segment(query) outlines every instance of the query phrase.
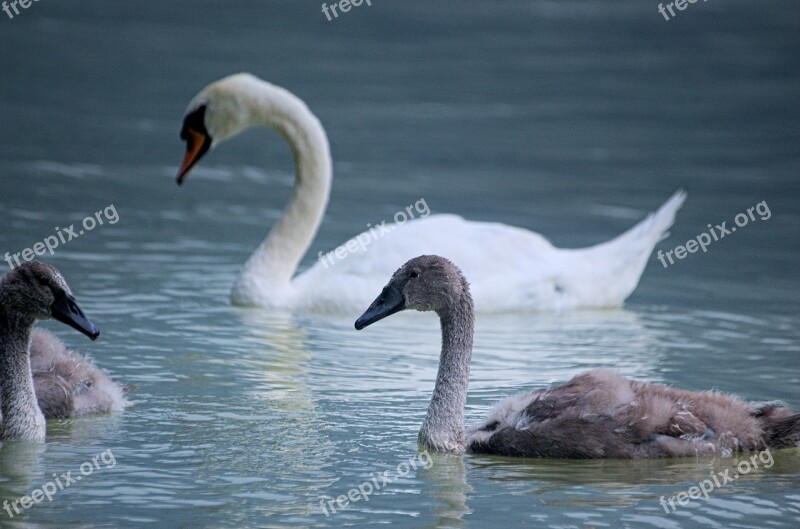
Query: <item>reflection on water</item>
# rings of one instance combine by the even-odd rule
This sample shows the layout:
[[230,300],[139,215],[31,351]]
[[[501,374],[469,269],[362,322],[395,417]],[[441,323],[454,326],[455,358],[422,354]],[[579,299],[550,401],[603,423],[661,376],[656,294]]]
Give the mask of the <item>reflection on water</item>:
[[0,476],[2,476],[2,483],[0,487],[0,492],[3,498],[15,499],[27,493],[28,489],[33,486],[32,477],[42,473],[42,457],[46,447],[40,444],[23,442],[7,442],[0,445]]
[[[621,461],[613,460],[579,461],[528,460],[521,462],[507,458],[475,458],[470,461],[470,478],[476,481],[501,482],[504,492],[535,498],[535,502],[543,507],[543,512],[553,509],[568,509],[571,517],[589,522],[602,518],[602,512],[621,511],[634,513],[629,516],[622,515],[619,519],[634,522],[639,526],[682,526],[689,520],[705,519],[706,523],[747,525],[751,516],[762,516],[771,523],[780,523],[790,505],[797,505],[797,497],[791,497],[797,486],[797,474],[800,469],[800,450],[781,450],[771,452],[772,464],[744,473],[737,473],[737,466],[751,456],[721,459],[717,458],[691,458],[667,460]],[[708,498],[701,496],[678,503],[676,496],[708,480],[713,490],[707,484]],[[784,494],[789,496],[785,505],[783,498],[772,500],[755,497],[759,490],[771,490],[767,497]],[[541,512],[536,518],[544,523],[548,517]],[[716,476],[721,486],[713,485],[712,476]],[[723,474],[735,479],[726,484]],[[667,509],[670,518],[663,518]],[[668,503],[672,498],[674,507]]]
[[440,504],[433,511],[436,520],[428,527],[451,527],[455,528],[466,527],[465,515],[470,513],[467,503],[468,496],[474,489],[467,483],[464,457],[460,455],[435,453],[430,455],[432,460],[431,467],[420,473],[420,479],[424,480],[430,484],[432,498]]

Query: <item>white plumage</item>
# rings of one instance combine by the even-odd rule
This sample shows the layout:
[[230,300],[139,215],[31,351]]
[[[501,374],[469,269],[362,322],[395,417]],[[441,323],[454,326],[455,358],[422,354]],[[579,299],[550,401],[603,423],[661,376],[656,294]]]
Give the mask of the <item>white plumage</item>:
[[[258,126],[273,128],[282,134],[292,148],[297,164],[297,178],[292,196],[282,216],[244,266],[232,289],[232,304],[333,312],[355,312],[367,304],[388,275],[411,256],[423,254],[445,255],[459,263],[470,280],[477,307],[486,312],[612,307],[621,305],[637,285],[655,244],[666,234],[686,196],[679,190],[656,212],[620,236],[603,244],[581,249],[559,249],[534,232],[498,223],[472,222],[455,215],[433,215],[388,227],[392,231],[375,240],[375,232],[361,234],[371,244],[332,262],[319,262],[295,277],[297,267],[316,234],[326,208],[331,180],[331,162],[327,137],[320,123],[302,101],[287,91],[247,74],[236,74],[211,84],[196,96],[187,109],[182,136],[187,140],[187,157],[179,175],[179,183],[206,150],[248,128]],[[205,150],[197,146],[206,141]]]

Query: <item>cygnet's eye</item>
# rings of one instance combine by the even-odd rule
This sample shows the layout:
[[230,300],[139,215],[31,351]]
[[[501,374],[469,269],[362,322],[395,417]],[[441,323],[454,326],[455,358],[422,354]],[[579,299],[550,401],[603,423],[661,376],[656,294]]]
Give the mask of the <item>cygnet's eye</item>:
[[411,279],[416,278],[420,275],[419,274],[417,271],[412,271],[409,275],[410,280]]

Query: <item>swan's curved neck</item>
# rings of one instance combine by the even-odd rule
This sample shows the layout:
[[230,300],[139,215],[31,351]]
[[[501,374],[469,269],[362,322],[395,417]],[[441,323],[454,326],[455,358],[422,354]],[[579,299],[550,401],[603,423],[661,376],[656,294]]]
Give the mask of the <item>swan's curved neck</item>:
[[474,318],[473,301],[465,283],[462,297],[458,302],[439,312],[442,332],[442,347],[436,383],[434,391],[425,420],[419,434],[419,443],[437,450],[455,452],[463,452],[465,448],[464,416],[473,344]]
[[0,394],[2,414],[2,424],[0,424],[0,439],[7,439],[45,440],[45,420],[39,408],[34,388],[29,355],[29,347],[34,319],[8,313],[0,306],[0,335],[3,339],[0,343]]
[[234,285],[231,296],[233,303],[247,305],[272,305],[277,300],[290,294],[291,279],[316,234],[327,206],[332,176],[332,166],[328,140],[322,125],[301,100],[286,90],[264,82],[256,94],[244,103],[249,107],[251,125],[273,128],[283,136],[292,149],[296,167],[296,179],[291,197],[281,217],[261,244],[248,259]]

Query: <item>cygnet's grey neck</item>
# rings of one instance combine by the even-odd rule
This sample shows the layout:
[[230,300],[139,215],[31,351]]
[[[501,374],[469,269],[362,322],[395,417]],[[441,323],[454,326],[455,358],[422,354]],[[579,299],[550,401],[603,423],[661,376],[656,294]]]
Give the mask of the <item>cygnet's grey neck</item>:
[[452,303],[438,311],[442,333],[442,347],[436,383],[426,418],[419,434],[419,442],[427,447],[442,451],[461,452],[465,450],[464,416],[473,344],[474,316],[473,302],[466,281],[462,279],[464,283],[461,296]]
[[7,311],[4,307],[0,307],[0,334],[3,338],[0,342],[0,399],[2,399],[2,424],[0,424],[0,439],[14,439],[43,440],[45,436],[45,420],[38,406],[32,376],[28,351],[34,319],[29,316]]

